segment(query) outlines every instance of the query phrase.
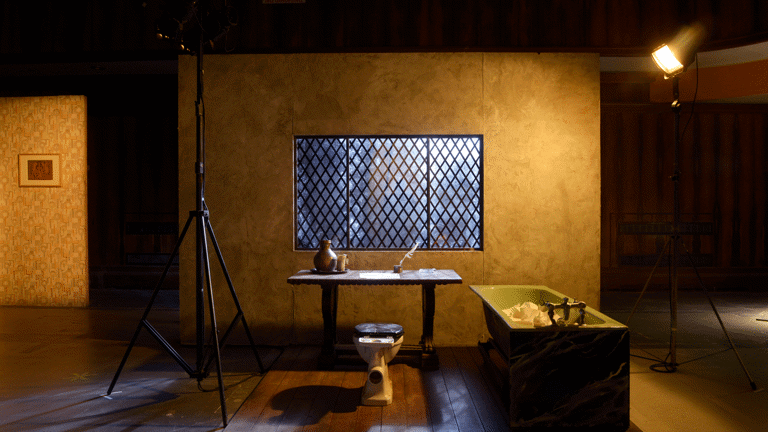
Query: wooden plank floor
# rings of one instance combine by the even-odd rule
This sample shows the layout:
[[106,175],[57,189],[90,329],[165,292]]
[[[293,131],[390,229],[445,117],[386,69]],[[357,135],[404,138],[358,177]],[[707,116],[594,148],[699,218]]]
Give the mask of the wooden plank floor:
[[393,385],[393,403],[385,407],[360,406],[360,396],[366,377],[366,369],[361,360],[360,366],[338,366],[334,371],[318,371],[315,367],[320,347],[299,347],[288,347],[234,416],[225,431],[342,431],[346,432],[433,431],[509,431],[501,401],[484,368],[482,357],[477,347],[460,347],[438,348],[441,369],[434,371],[423,371],[406,362],[395,361],[389,367]]

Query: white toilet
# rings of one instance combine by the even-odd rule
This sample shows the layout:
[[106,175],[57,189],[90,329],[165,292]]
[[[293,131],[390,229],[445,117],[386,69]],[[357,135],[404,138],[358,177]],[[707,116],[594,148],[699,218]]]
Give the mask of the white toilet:
[[402,345],[404,332],[402,326],[395,324],[373,323],[366,323],[355,326],[354,343],[359,354],[368,364],[368,377],[360,400],[363,405],[376,406],[383,406],[391,404],[393,396],[392,383],[388,373],[388,363],[394,358]]

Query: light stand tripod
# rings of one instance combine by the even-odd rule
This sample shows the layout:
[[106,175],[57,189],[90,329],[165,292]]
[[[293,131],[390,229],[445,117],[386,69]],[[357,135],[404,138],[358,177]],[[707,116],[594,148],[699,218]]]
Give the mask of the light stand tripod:
[[[196,106],[197,128],[197,160],[195,165],[196,181],[196,210],[191,211],[179,238],[161,276],[107,392],[108,396],[113,389],[142,328],[147,330],[192,378],[196,378],[200,382],[209,375],[209,369],[214,359],[216,364],[223,425],[227,426],[227,414],[221,364],[221,349],[238,321],[242,323],[259,366],[259,373],[264,373],[264,368],[224,261],[210,222],[208,209],[204,199],[205,179],[205,118],[203,98],[203,39],[201,35],[197,58],[197,97]],[[193,219],[196,220],[196,362],[195,370],[185,361],[147,320],[149,314],[168,271],[178,252]],[[208,245],[206,233],[209,234],[238,313],[220,340],[218,334],[211,279]],[[214,351],[210,356],[205,352],[205,299],[207,293],[212,331],[211,337]]]
[[[677,315],[678,299],[678,262],[680,247],[684,248],[701,286],[730,346],[729,350],[733,350],[742,368],[748,379],[753,390],[758,389],[754,381],[753,381],[731,339],[719,314],[687,249],[682,242],[680,229],[681,225],[679,188],[680,172],[679,166],[680,136],[679,129],[681,106],[679,99],[679,77],[675,75],[672,79],[673,95],[672,110],[674,114],[674,163],[672,179],[673,183],[673,220],[671,234],[667,239],[663,248],[626,322],[627,327],[632,318],[667,247],[671,247],[670,270],[670,340],[668,357],[664,360],[658,359],[661,363],[651,366],[652,370],[659,372],[675,372],[681,363],[677,363],[677,335],[678,319]],[[691,362],[705,357],[700,357],[683,363]]]

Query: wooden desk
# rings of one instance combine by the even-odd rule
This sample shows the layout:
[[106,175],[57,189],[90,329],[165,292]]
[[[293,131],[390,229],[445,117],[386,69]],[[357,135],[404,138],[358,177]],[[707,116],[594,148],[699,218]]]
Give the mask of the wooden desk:
[[317,274],[307,270],[302,270],[288,278],[288,283],[296,285],[301,284],[319,285],[322,289],[322,310],[324,326],[323,344],[319,361],[319,367],[323,369],[332,369],[335,363],[337,355],[336,348],[336,328],[338,297],[338,285],[422,285],[422,291],[423,331],[419,345],[421,349],[421,366],[426,369],[436,369],[439,363],[434,347],[433,340],[435,301],[435,285],[454,284],[462,284],[462,279],[454,270],[443,270],[429,271],[406,270],[398,274],[399,278],[389,278],[395,273],[383,270],[349,270],[345,273],[337,274]]

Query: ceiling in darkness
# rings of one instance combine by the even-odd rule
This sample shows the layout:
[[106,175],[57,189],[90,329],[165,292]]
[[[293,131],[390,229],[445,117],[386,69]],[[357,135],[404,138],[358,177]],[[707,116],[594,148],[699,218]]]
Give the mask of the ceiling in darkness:
[[[189,0],[123,0],[70,2],[57,0],[37,0],[32,2],[3,1],[0,16],[0,51],[2,63],[37,62],[41,59],[92,60],[127,60],[168,58],[174,54],[173,44],[156,38],[156,29],[165,13],[182,17],[188,3],[199,3],[197,18],[189,19],[183,33],[187,35],[207,17],[230,11],[227,39],[216,40],[215,48],[220,52],[240,53],[372,51],[538,51],[598,52],[603,56],[641,56],[667,40],[683,25],[696,21],[704,23],[708,30],[708,37],[702,50],[708,51],[768,41],[768,3],[763,0],[470,0],[307,0],[299,4],[274,4],[260,0],[214,0],[193,2]],[[206,39],[213,38],[220,25],[205,33]]]
[[[601,54],[601,72],[656,72],[648,53],[672,36],[683,25],[697,20],[706,24],[710,34],[699,55],[698,66],[701,71],[708,69],[710,76],[723,75],[716,82],[726,84],[733,65],[755,65],[755,75],[762,71],[768,55],[768,2],[761,0],[582,0],[372,0],[306,0],[298,4],[278,4],[261,0],[212,0],[197,2],[206,14],[222,12],[227,4],[235,14],[230,17],[232,24],[226,38],[218,41],[211,52],[225,53],[358,52],[591,52]],[[189,0],[124,0],[73,2],[40,0],[33,2],[3,1],[0,16],[0,77],[32,77],[118,75],[171,75],[176,73],[176,58],[180,52],[170,41],[157,40],[155,28],[163,13],[186,8]],[[765,99],[759,88],[756,93],[709,101],[755,103]],[[741,66],[739,74],[752,75]]]

